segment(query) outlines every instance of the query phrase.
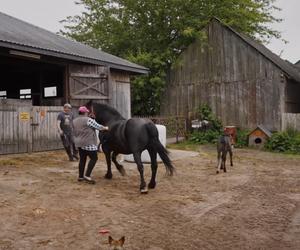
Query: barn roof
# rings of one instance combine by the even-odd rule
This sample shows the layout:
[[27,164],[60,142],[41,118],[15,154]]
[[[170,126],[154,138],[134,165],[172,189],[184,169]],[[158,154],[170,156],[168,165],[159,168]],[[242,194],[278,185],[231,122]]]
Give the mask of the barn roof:
[[23,21],[8,15],[0,12],[0,47],[2,47],[34,53],[61,58],[99,65],[106,65],[112,68],[137,73],[147,73],[148,69],[142,66],[133,63],[126,60],[80,43],[68,39],[46,30]]
[[248,44],[255,49],[260,53],[271,61],[276,65],[284,72],[286,73],[288,77],[298,82],[300,82],[300,74],[294,65],[282,59],[267,48],[265,46],[249,37],[240,33],[239,33],[229,26],[223,23],[223,22],[216,18],[212,19],[215,20],[230,30],[238,36]]

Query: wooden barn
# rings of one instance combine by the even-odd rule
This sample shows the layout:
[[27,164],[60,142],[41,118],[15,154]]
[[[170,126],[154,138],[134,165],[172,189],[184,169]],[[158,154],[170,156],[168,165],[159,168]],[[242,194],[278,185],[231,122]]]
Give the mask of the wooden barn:
[[221,119],[224,125],[232,125],[242,128],[254,129],[260,123],[271,131],[282,130],[289,126],[293,126],[300,129],[300,75],[295,66],[274,54],[264,46],[237,32],[217,19],[212,19],[205,30],[207,34],[207,40],[204,44],[197,40],[182,52],[177,63],[171,68],[166,91],[162,104],[161,111],[162,115],[182,115],[191,114],[202,104],[208,104],[216,115]]
[[2,13],[0,13],[0,95],[0,154],[39,151],[61,148],[61,145],[55,127],[58,112],[62,111],[62,105],[67,101],[75,108],[90,100],[107,103],[113,106],[125,117],[131,117],[130,82],[130,77],[139,74],[146,74],[148,69],[136,64],[77,42],[72,41],[43,29]]

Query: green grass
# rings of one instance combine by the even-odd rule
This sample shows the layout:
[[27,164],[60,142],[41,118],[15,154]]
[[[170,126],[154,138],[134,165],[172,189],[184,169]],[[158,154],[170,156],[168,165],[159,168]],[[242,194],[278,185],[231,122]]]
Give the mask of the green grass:
[[172,149],[184,150],[193,151],[197,151],[197,152],[201,151],[201,147],[204,146],[206,147],[213,146],[212,144],[208,144],[202,145],[186,140],[178,143],[173,144],[169,144],[168,143],[167,148]]

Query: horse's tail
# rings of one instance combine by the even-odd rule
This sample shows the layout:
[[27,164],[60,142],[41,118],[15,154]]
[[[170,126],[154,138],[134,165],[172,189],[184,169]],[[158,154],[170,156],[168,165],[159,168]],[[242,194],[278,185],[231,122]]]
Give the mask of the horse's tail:
[[155,125],[152,122],[147,124],[147,128],[149,136],[150,141],[150,145],[156,150],[163,162],[166,168],[167,174],[172,176],[175,170],[174,166],[172,164],[171,160],[168,155],[169,153],[167,149],[163,146],[159,140],[158,133],[158,131]]

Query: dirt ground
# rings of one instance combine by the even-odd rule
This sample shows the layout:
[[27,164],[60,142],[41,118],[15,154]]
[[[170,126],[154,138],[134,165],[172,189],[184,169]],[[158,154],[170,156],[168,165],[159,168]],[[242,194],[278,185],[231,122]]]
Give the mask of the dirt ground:
[[[105,166],[102,153],[93,173],[97,184],[77,183],[77,162],[68,162],[63,150],[41,153],[0,156],[0,249],[81,249],[108,249],[107,234],[102,235],[98,232],[104,229],[109,230],[112,238],[126,237],[124,249],[130,250],[237,249],[299,249],[300,243],[300,157],[243,149],[234,149],[234,167],[228,166],[228,173],[215,174],[216,154],[214,147],[207,146],[199,148],[199,154],[188,156],[179,151],[174,151],[180,159],[175,157],[174,164],[177,170],[176,175],[171,178],[166,176],[164,166],[160,163],[156,188],[144,196],[139,193],[139,175],[134,164],[124,163],[128,175],[123,177],[113,168],[113,180],[104,180]],[[145,174],[148,182],[150,178],[150,166],[145,164]]]

